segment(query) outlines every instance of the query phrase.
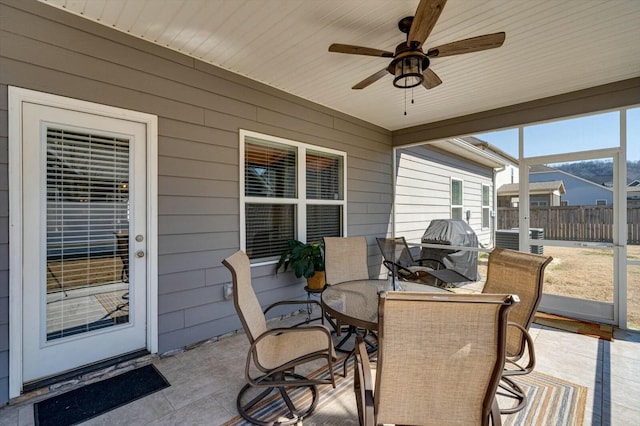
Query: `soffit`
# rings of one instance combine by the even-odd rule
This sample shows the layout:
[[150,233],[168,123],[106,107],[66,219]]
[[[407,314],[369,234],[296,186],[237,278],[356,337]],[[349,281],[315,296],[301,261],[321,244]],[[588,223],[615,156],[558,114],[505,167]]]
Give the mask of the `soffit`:
[[640,0],[586,1],[582,0],[540,1],[489,0],[481,1],[449,0],[424,47],[430,47],[482,34],[506,31],[506,41],[501,48],[458,56],[434,59],[431,66],[444,83],[429,92],[420,87],[413,90],[414,104],[410,103],[412,91],[393,88],[390,74],[363,90],[352,90],[351,86],[386,66],[389,59],[332,53],[327,50],[330,43],[342,43],[391,50],[405,37],[397,28],[398,20],[415,12],[418,0],[334,0],[312,1],[286,0],[39,0],[48,4],[233,72],[391,130],[395,130],[520,103],[640,76]]

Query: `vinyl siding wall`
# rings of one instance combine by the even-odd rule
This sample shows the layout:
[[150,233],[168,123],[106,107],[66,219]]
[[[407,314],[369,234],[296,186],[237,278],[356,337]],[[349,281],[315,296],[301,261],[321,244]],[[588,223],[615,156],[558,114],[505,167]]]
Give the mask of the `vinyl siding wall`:
[[463,180],[463,219],[467,210],[471,211],[469,224],[477,235],[479,242],[486,246],[491,245],[491,228],[482,229],[482,184],[490,185],[491,208],[493,208],[493,169],[462,160],[452,155],[427,146],[419,146],[411,148],[398,150],[396,156],[397,168],[396,193],[395,230],[396,236],[403,236],[410,242],[419,243],[431,220],[451,218],[450,199],[452,178]]
[[[391,163],[391,132],[165,49],[33,1],[1,0],[0,99],[0,404],[8,399],[8,193],[7,160],[7,87],[11,85],[158,115],[158,146],[159,350],[163,352],[241,328],[231,301],[223,300],[223,284],[230,282],[231,277],[220,261],[239,249],[239,129],[245,129],[347,152],[348,235],[368,236],[371,274],[376,275],[380,269],[380,258],[374,237],[388,233],[392,202]],[[253,268],[254,286],[263,305],[279,299],[305,296],[302,283],[290,274],[274,275],[274,265]]]

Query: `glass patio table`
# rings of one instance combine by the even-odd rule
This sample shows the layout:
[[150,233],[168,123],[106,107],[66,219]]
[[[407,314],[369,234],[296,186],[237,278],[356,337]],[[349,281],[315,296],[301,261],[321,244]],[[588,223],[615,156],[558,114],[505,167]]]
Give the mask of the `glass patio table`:
[[[378,330],[378,305],[379,293],[383,291],[392,291],[394,286],[390,280],[373,279],[349,281],[328,286],[323,291],[321,297],[321,305],[324,311],[334,317],[338,322],[356,329],[365,329],[364,335]],[[407,282],[397,282],[396,287],[400,286],[402,291],[409,291],[443,293],[450,293],[449,290],[427,285]],[[351,332],[335,346],[339,348],[351,336]],[[352,349],[344,362],[344,375],[346,378],[346,362],[353,353]]]

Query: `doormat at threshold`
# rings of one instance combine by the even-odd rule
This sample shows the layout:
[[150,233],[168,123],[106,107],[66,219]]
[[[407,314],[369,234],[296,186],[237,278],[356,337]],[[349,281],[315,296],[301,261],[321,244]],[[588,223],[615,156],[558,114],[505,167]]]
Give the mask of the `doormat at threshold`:
[[541,312],[537,312],[535,315],[534,322],[538,324],[589,336],[613,341],[613,326],[602,324],[579,320]]
[[105,380],[90,384],[36,403],[34,405],[35,426],[46,426],[50,425],[61,426],[74,425],[87,420],[124,405],[162,389],[171,385],[152,364],[109,378]]

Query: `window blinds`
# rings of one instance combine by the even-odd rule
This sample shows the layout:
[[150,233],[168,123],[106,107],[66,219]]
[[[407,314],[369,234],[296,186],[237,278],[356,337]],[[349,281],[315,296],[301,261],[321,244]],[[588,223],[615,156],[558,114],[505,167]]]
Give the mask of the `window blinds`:
[[[49,127],[46,134],[47,234],[47,263],[73,259],[118,258],[126,254],[117,252],[116,231],[128,231],[129,151],[129,141],[125,139]],[[114,265],[85,262],[77,265],[81,270],[64,268],[66,277],[56,276],[55,279],[67,285],[85,285],[119,279],[119,274],[109,274],[105,269],[113,269]]]

